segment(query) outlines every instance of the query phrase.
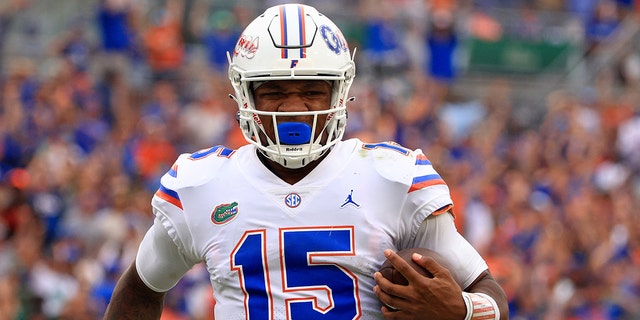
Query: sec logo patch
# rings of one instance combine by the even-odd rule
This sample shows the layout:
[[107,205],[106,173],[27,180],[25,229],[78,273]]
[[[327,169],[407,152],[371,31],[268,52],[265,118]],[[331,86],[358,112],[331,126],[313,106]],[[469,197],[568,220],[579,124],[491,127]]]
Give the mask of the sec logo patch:
[[299,194],[295,193],[291,193],[287,195],[286,195],[284,199],[284,201],[287,206],[291,208],[295,208],[299,206],[301,202],[301,198]]

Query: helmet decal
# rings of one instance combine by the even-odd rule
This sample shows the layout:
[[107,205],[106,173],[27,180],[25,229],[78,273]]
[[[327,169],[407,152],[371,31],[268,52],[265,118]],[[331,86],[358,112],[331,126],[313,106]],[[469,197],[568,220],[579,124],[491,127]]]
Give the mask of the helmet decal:
[[[279,8],[279,29],[280,39],[279,46],[282,47],[281,52],[281,58],[285,59],[289,57],[289,50],[285,48],[295,48],[299,50],[299,58],[306,58],[306,47],[310,45],[307,41],[307,32],[311,31],[315,32],[315,25],[309,25],[308,27],[305,19],[304,7],[300,5],[290,6],[281,5]],[[276,46],[278,46],[278,42],[276,42]]]
[[339,32],[334,32],[330,27],[326,25],[321,25],[320,30],[323,39],[331,51],[335,52],[336,54],[340,54],[348,51],[348,47],[344,39]]
[[238,41],[235,48],[234,52],[234,56],[239,55],[248,59],[252,59],[255,55],[258,50],[259,46],[259,37],[252,38],[251,36],[243,34]]

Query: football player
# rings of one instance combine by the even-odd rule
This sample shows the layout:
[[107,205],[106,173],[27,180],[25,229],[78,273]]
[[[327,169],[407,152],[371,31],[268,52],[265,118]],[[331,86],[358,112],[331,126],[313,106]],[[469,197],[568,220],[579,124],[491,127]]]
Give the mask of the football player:
[[[248,144],[236,150],[217,146],[180,156],[172,167],[161,179],[161,186],[152,199],[155,221],[141,243],[135,260],[118,281],[105,319],[159,319],[164,296],[193,265],[205,261],[216,303],[213,311],[216,319],[508,319],[507,303],[503,290],[492,277],[483,258],[456,230],[451,212],[452,202],[448,187],[421,150],[409,150],[393,142],[369,143],[356,139],[342,140],[346,125],[349,90],[355,75],[355,65],[345,37],[332,21],[311,6],[289,3],[269,8],[246,27],[230,57],[229,78],[233,86],[238,107],[237,120]],[[410,267],[395,251],[413,247],[423,247],[437,252],[447,260],[448,269],[431,258],[417,255],[413,259],[435,276],[428,279]],[[387,257],[409,281],[409,286],[394,284],[377,272]]]

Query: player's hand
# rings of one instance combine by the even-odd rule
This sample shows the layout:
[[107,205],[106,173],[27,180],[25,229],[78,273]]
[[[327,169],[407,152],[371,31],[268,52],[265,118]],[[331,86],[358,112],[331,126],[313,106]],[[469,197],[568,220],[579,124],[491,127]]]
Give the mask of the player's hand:
[[[374,278],[377,284],[374,288],[374,292],[383,304],[382,313],[385,319],[464,319],[467,311],[462,296],[461,289],[452,277],[450,272],[432,258],[415,254],[413,256],[413,260],[432,274],[434,278],[429,278],[420,274],[398,255],[391,250],[385,250],[385,256],[402,275],[407,279],[409,284],[406,286],[395,284],[384,278],[380,272],[374,273]],[[386,306],[391,306],[398,310],[393,310]]]

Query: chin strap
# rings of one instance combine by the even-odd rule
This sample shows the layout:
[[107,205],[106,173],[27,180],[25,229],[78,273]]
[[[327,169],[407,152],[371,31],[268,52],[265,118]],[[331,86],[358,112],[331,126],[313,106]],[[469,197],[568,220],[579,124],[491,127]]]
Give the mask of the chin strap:
[[[266,148],[275,152],[269,153],[262,151],[266,158],[278,163],[283,166],[292,169],[297,169],[305,166],[311,162],[316,160],[326,153],[327,150],[317,153],[310,153],[309,150],[311,147],[311,151],[323,147],[319,144],[307,145],[290,145],[270,146]],[[301,154],[300,156],[281,156],[278,154],[288,153],[292,152],[297,152]]]
[[464,320],[498,320],[500,317],[500,312],[494,299],[488,295],[483,293],[472,293],[463,291],[462,296],[466,306],[467,312]]

